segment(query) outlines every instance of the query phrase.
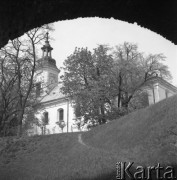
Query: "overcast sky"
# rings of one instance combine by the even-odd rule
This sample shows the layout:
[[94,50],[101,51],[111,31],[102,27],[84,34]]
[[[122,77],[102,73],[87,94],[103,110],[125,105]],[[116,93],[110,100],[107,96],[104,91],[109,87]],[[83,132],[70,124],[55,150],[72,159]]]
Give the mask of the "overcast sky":
[[90,50],[97,47],[98,44],[107,44],[113,46],[123,43],[125,41],[137,44],[140,52],[145,52],[145,54],[152,53],[152,54],[159,53],[163,53],[167,57],[165,63],[169,66],[169,70],[171,71],[173,78],[172,84],[177,86],[177,46],[172,43],[156,33],[144,28],[139,26],[136,24],[132,24],[125,22],[113,19],[113,18],[109,19],[99,18],[77,18],[79,19],[61,21],[54,23],[55,31],[49,34],[54,40],[50,41],[51,45],[54,49],[52,53],[53,58],[56,60],[58,68],[62,66],[63,62],[69,55],[73,53],[75,47],[86,47]]

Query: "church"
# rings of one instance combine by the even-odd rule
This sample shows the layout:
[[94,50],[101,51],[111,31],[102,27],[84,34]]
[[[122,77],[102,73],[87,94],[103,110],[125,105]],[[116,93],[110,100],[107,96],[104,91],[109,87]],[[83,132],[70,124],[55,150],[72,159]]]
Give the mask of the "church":
[[[74,113],[74,109],[71,101],[68,97],[61,93],[60,88],[62,87],[62,83],[59,83],[58,77],[60,70],[57,68],[55,59],[52,58],[52,52],[53,48],[50,45],[48,38],[48,32],[46,35],[46,39],[45,43],[42,48],[42,58],[38,59],[39,65],[36,71],[35,75],[36,87],[36,94],[40,102],[40,107],[36,115],[37,119],[41,122],[45,121],[45,125],[40,126],[34,126],[34,127],[30,134],[51,134],[60,133],[75,132],[83,130],[84,131],[88,129],[84,126],[83,129],[79,129],[75,122],[76,118]],[[177,94],[177,88],[171,84],[159,77],[155,77],[150,88],[149,85],[146,90],[148,94],[149,105],[154,104],[164,99]]]
[[[37,119],[40,121],[44,120],[43,119],[47,121],[45,126],[45,134],[52,134],[66,132],[71,132],[78,131],[80,130],[75,123],[75,119],[74,110],[72,106],[72,103],[68,97],[61,93],[60,89],[62,85],[62,84],[59,83],[59,79],[58,78],[60,70],[58,69],[56,65],[56,61],[52,58],[52,52],[53,48],[50,46],[48,38],[48,33],[46,34],[46,38],[45,45],[41,48],[42,50],[42,58],[38,60],[38,66],[36,70],[35,76],[36,86],[36,94],[39,100],[40,106],[36,115]],[[41,127],[35,126],[33,130],[33,134],[44,134],[43,129],[44,127]]]

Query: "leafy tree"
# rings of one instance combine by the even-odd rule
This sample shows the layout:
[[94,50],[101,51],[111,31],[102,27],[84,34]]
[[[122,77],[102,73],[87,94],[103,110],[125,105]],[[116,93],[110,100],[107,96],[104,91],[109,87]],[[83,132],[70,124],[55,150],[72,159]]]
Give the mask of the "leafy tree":
[[66,125],[64,121],[63,120],[61,121],[56,122],[56,123],[62,131],[63,133],[63,129]]
[[113,52],[108,46],[100,45],[94,49],[93,53],[84,48],[80,49],[76,48],[73,54],[72,54],[64,61],[64,75],[61,77],[63,81],[63,86],[62,90],[64,94],[68,95],[73,101],[76,116],[84,119],[85,123],[91,122],[93,126],[98,124],[102,124],[108,121],[124,115],[134,110],[145,107],[148,103],[147,94],[144,90],[146,87],[152,84],[152,80],[157,76],[164,78],[171,78],[171,76],[167,66],[162,63],[165,58],[162,54],[158,54],[145,56],[144,54],[139,52],[136,44],[125,42],[124,44],[117,46]]
[[[170,79],[171,77],[170,73],[167,66],[162,63],[165,59],[165,57],[161,54],[159,54],[144,56],[144,54],[139,52],[136,44],[133,44],[126,42],[122,45],[117,46],[115,51],[114,52],[114,58],[115,62],[114,67],[115,74],[113,79],[114,79],[116,90],[115,88],[115,93],[117,90],[118,103],[118,107],[122,106],[128,109],[130,102],[134,97],[134,99],[138,97],[137,94],[141,95],[142,97],[142,92],[146,86],[150,85],[152,84],[151,80],[158,75],[162,78],[166,79]],[[145,93],[143,93],[146,97]]]
[[18,124],[18,131],[17,129],[18,136],[22,136],[22,127],[24,118],[27,113],[37,101],[35,93],[35,80],[34,78],[37,65],[37,46],[45,37],[45,31],[51,29],[49,25],[45,26],[28,31],[24,36],[11,41],[3,48],[1,50],[1,68],[0,72],[1,76],[0,80],[1,86],[0,93],[1,93],[0,97],[2,98],[1,107],[2,107],[1,114],[2,118],[0,123],[1,127],[1,132],[4,131],[4,136],[6,133],[6,127],[8,127],[15,115],[16,121],[17,126]]
[[[46,133],[46,124],[47,126],[49,122],[48,115],[46,117],[46,112],[42,115],[40,125],[42,132],[43,135],[47,134]],[[48,114],[48,113],[47,112],[47,114]]]
[[16,107],[16,98],[17,90],[14,86],[16,85],[17,77],[17,75],[13,73],[14,68],[13,67],[9,62],[5,61],[5,56],[2,60],[1,58],[0,65],[1,68],[0,73],[0,118],[0,135],[3,136],[7,135],[10,133],[11,135],[10,130],[11,128],[15,128],[11,125],[17,125],[17,123],[12,123],[12,121],[17,121],[17,119],[16,112],[17,114]]
[[65,70],[64,76],[61,77],[63,81],[63,86],[62,90],[64,94],[67,94],[70,98],[74,100],[76,112],[76,116],[80,116],[84,117],[84,121],[87,122],[91,120],[93,124],[97,123],[101,124],[106,122],[106,116],[105,111],[107,110],[105,105],[106,103],[110,104],[109,93],[109,85],[104,82],[109,81],[109,74],[111,70],[113,59],[108,53],[109,47],[101,45],[94,49],[93,55],[91,52],[84,48],[80,49],[75,49],[74,53],[65,60],[64,65],[64,72]]

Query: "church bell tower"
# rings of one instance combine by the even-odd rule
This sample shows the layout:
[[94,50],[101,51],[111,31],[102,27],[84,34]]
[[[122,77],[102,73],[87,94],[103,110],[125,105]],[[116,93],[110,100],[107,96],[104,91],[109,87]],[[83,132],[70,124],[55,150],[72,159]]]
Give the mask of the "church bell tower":
[[36,79],[38,84],[40,84],[40,88],[42,89],[43,94],[48,93],[55,87],[57,86],[58,82],[58,75],[60,71],[58,68],[57,68],[55,59],[52,58],[52,52],[53,48],[50,46],[49,39],[49,34],[47,31],[46,36],[46,38],[45,43],[41,49],[42,49],[42,58],[39,59],[38,62],[36,73]]

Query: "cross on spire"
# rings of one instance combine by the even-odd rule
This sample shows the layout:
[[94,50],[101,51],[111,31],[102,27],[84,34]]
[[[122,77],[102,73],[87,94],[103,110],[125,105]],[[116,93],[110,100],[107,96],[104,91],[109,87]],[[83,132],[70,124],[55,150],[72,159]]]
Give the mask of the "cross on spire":
[[50,46],[49,41],[49,34],[47,31],[46,36],[46,38],[45,45],[41,48],[43,52],[43,57],[47,56],[48,58],[48,56],[51,57],[51,51],[54,49]]
[[48,37],[49,33],[47,31],[46,36],[46,41],[48,41]]

